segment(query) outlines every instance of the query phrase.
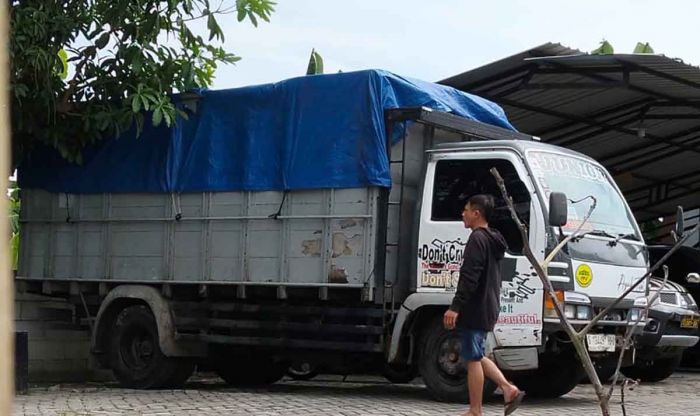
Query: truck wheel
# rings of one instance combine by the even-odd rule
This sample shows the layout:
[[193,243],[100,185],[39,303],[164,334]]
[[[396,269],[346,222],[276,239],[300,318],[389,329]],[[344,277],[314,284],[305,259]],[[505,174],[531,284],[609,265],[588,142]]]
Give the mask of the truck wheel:
[[[423,379],[429,392],[433,398],[439,401],[468,403],[467,371],[465,364],[460,355],[461,343],[457,331],[449,331],[444,329],[441,317],[437,317],[424,328],[422,335],[422,345],[420,349],[419,364],[419,372]],[[492,395],[496,387],[489,379],[485,379],[483,394],[485,399]]]
[[[603,361],[593,361],[594,367],[600,381],[604,384],[611,379],[615,372],[617,364],[615,360],[605,360]],[[589,378],[583,370],[582,380],[581,378],[580,384],[590,384],[591,382]]]
[[667,358],[650,360],[640,360],[636,362],[634,366],[621,369],[625,376],[634,379],[638,379],[644,382],[656,382],[664,380],[673,374],[680,365],[682,354]]
[[382,370],[382,374],[386,379],[392,383],[397,384],[402,384],[409,383],[415,379],[417,375],[417,370],[415,366],[396,366],[385,363],[385,364]]
[[528,396],[535,398],[556,398],[565,395],[575,388],[584,375],[584,371],[578,360],[573,353],[564,353],[560,354],[544,354],[539,357],[539,364],[538,369],[527,374],[516,374],[512,375],[511,379],[518,387],[526,392]]
[[269,360],[268,357],[260,356],[244,357],[238,356],[219,361],[216,366],[216,372],[228,385],[237,386],[263,386],[275,383],[283,377],[287,369],[285,366],[280,363]]
[[317,376],[319,372],[317,366],[311,363],[307,362],[295,362],[286,370],[286,374],[290,377],[295,380],[304,381],[310,380]]
[[157,389],[165,386],[174,387],[182,385],[192,373],[194,366],[191,362],[176,359],[165,356],[160,349],[157,325],[154,317],[149,308],[144,305],[134,305],[126,308],[119,313],[112,327],[109,352],[109,362],[115,377],[123,387],[138,389]]

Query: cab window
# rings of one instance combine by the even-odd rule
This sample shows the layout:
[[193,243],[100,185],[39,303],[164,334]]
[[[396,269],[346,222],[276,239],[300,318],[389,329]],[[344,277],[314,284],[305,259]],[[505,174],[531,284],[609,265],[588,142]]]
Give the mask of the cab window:
[[524,224],[528,225],[530,217],[530,196],[524,184],[520,179],[513,165],[509,161],[501,159],[480,159],[478,160],[445,160],[437,162],[435,177],[431,216],[432,221],[447,222],[462,222],[461,215],[465,204],[472,195],[481,194],[489,194],[493,196],[495,201],[495,208],[489,225],[502,233],[506,240],[511,253],[522,253],[523,245],[519,231],[512,218],[494,178],[489,171],[493,167],[497,168],[504,180],[509,193],[512,197],[519,217]]

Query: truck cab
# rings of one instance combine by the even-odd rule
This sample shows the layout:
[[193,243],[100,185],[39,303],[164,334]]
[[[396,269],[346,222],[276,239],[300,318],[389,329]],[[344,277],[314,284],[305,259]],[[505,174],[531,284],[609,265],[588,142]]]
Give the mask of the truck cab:
[[[496,208],[489,226],[503,233],[509,247],[502,263],[501,313],[489,342],[496,364],[532,396],[555,397],[568,393],[582,379],[582,368],[554,310],[554,302],[544,293],[541,281],[523,254],[523,244],[528,244],[541,262],[564,237],[577,229],[595,199],[597,205],[581,231],[582,236],[572,240],[550,264],[548,273],[559,298],[564,304],[567,317],[575,327],[583,327],[599,311],[606,307],[648,270],[648,254],[641,233],[625,200],[609,173],[599,163],[584,155],[529,138],[529,140],[481,140],[438,144],[427,150],[427,163],[416,215],[415,291],[405,301],[397,320],[410,320],[425,303],[449,305],[457,286],[459,270],[470,231],[462,225],[461,214],[465,201],[474,194],[489,194],[495,196]],[[438,398],[449,398],[445,393],[456,374],[464,371],[459,358],[456,336],[435,323],[425,327],[417,363],[428,387]],[[634,307],[634,298],[644,294],[633,293],[605,317],[586,339],[593,361],[605,363],[618,355],[623,334],[640,311]],[[549,197],[552,192],[564,192],[569,200],[567,224],[562,227],[551,226],[547,220]],[[490,171],[494,167],[499,171],[512,198],[519,217],[527,227],[528,241],[524,242]],[[442,351],[439,357],[427,356],[429,351]],[[425,331],[437,332],[435,336],[426,335]],[[435,363],[431,369],[427,361]]]

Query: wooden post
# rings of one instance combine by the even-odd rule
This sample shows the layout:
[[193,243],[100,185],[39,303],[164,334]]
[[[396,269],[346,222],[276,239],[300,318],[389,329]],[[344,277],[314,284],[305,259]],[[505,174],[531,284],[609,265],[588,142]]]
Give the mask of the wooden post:
[[[9,226],[8,215],[8,198],[4,195],[0,200],[0,212],[2,216],[0,223],[0,415],[12,415],[12,403],[14,395],[14,283],[10,268]],[[8,179],[10,172],[10,125],[8,93],[9,89],[8,62],[8,15],[9,5],[5,4],[0,9],[0,154],[0,188],[4,194],[8,188]]]

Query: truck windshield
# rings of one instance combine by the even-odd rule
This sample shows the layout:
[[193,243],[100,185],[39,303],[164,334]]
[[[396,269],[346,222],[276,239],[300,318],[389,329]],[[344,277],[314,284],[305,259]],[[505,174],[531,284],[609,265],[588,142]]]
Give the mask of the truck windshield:
[[533,151],[528,153],[528,161],[538,184],[544,195],[545,201],[548,201],[550,192],[564,192],[569,200],[576,201],[586,199],[578,203],[569,203],[568,214],[568,222],[563,228],[568,231],[574,231],[585,217],[592,201],[585,197],[594,196],[597,200],[597,206],[582,231],[588,231],[594,234],[609,235],[615,238],[621,236],[625,238],[638,239],[633,222],[622,197],[610,182],[604,170],[597,165],[582,159],[557,153],[541,151]]

